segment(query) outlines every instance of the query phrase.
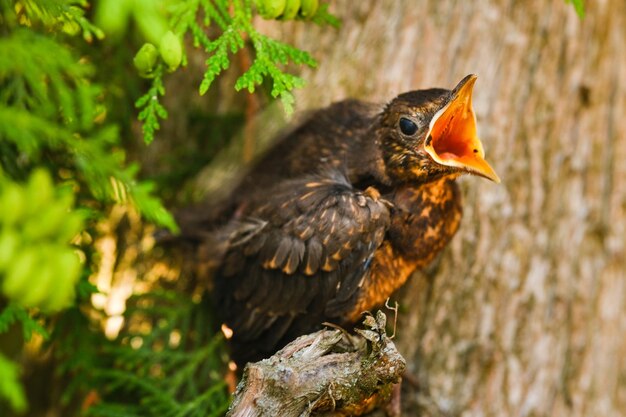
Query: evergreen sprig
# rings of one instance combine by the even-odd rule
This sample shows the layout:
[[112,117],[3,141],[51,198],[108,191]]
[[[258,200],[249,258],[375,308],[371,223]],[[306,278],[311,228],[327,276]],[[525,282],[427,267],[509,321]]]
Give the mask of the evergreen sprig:
[[[253,24],[253,18],[255,14],[251,0],[168,0],[169,18],[171,29],[182,39],[189,34],[195,47],[203,49],[207,55],[206,68],[198,90],[201,95],[205,94],[219,75],[230,67],[231,57],[246,46],[246,39],[250,40],[253,54],[251,66],[237,80],[234,87],[238,91],[245,89],[252,93],[267,80],[271,82],[271,97],[280,99],[287,114],[292,114],[294,105],[293,89],[303,87],[305,82],[302,78],[287,71],[290,65],[316,67],[317,63],[309,53],[263,35],[256,30]],[[138,119],[143,122],[144,139],[147,144],[153,141],[155,132],[159,127],[159,119],[166,119],[167,113],[158,100],[159,95],[165,95],[160,72],[153,80],[149,92],[138,100],[137,107],[143,108]],[[312,18],[313,22],[321,25],[326,24],[338,26],[340,21],[328,12],[328,4],[323,4]],[[207,34],[212,28],[220,34],[212,39]],[[185,56],[182,62],[186,64]]]
[[[235,83],[235,90],[247,89],[251,94],[266,79],[270,79],[272,83],[271,95],[275,98],[280,97],[287,113],[293,112],[293,97],[291,90],[304,86],[304,79],[286,72],[282,69],[289,64],[304,65],[314,68],[317,64],[309,53],[272,39],[259,33],[252,24],[253,13],[250,1],[234,1],[232,14],[227,13],[223,4],[221,9],[216,7],[208,0],[198,2],[206,17],[205,24],[215,20],[222,30],[221,36],[210,41],[194,21],[188,24],[192,29],[192,34],[195,45],[201,45],[209,55],[206,61],[207,68],[199,90],[201,95],[206,93],[217,76],[229,67],[230,54],[234,54],[245,47],[244,35],[251,40],[254,54],[251,66]],[[214,3],[221,4],[220,0]]]
[[163,65],[159,64],[156,68],[150,89],[136,101],[135,106],[141,110],[138,116],[138,120],[142,123],[142,129],[144,140],[149,145],[154,139],[155,132],[160,128],[159,119],[166,119],[168,115],[167,111],[163,105],[159,102],[159,96],[165,95],[165,90],[162,79],[163,73]]
[[7,17],[12,21],[18,21],[23,24],[30,26],[34,24],[40,24],[47,28],[73,35],[78,33],[82,33],[83,38],[90,43],[94,38],[101,39],[104,37],[103,31],[91,23],[86,17],[85,9],[88,5],[87,0],[48,0],[44,1],[28,0],[22,0],[14,2],[3,0],[6,3],[15,3],[15,9],[16,13],[14,17]]
[[247,89],[252,94],[255,90],[256,86],[261,85],[265,78],[270,77],[273,82],[271,92],[272,97],[276,98],[280,97],[286,112],[289,114],[293,112],[294,99],[291,90],[304,86],[305,82],[302,78],[282,71],[280,65],[285,66],[291,63],[313,67],[317,65],[316,61],[306,52],[277,41],[252,30],[250,34],[256,54],[256,58],[250,67],[236,82],[235,90]]
[[[25,393],[20,380],[20,368],[18,364],[2,354],[0,349],[0,409],[2,409],[2,403],[5,402],[17,413],[23,413],[28,409],[28,404]],[[29,341],[34,333],[41,335],[45,339],[49,339],[49,332],[40,324],[39,320],[31,315],[28,310],[15,304],[9,304],[0,309],[0,334],[7,333],[13,325],[17,325],[21,327],[23,337],[25,341]]]
[[9,304],[0,311],[0,334],[8,331],[11,325],[15,323],[21,324],[24,340],[29,341],[34,333],[38,334],[47,340],[50,336],[48,331],[41,325],[39,321],[32,317],[27,310],[27,309],[16,304]]
[[335,28],[339,28],[341,25],[341,21],[335,15],[331,14],[328,10],[329,4],[325,3],[320,5],[316,13],[312,18],[312,22],[320,26],[329,25]]
[[[128,415],[185,417],[198,416],[222,416],[230,402],[222,375],[224,364],[221,359],[223,351],[222,337],[211,333],[210,308],[204,303],[198,303],[171,291],[161,291],[135,296],[130,300],[125,315],[128,324],[119,337],[120,342],[106,345],[101,356],[114,358],[114,367],[98,367],[94,372],[95,381],[102,389],[103,401],[89,410],[91,415],[104,416]],[[133,319],[141,319],[142,326],[134,328]],[[125,404],[118,399],[128,397],[129,402]]]

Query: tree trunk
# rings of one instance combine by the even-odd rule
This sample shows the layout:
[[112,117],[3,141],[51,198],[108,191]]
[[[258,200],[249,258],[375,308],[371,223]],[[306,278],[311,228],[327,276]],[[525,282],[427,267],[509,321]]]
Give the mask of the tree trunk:
[[622,0],[589,1],[584,21],[565,0],[538,0],[529,2],[432,0],[428,1],[371,0],[354,2],[333,2],[330,9],[344,21],[340,30],[297,23],[265,23],[265,30],[314,53],[321,66],[303,75],[310,83],[298,93],[298,109],[318,107],[348,96],[383,102],[406,90],[437,86],[450,88],[469,72],[479,76],[475,91],[474,104],[487,157],[503,180],[499,186],[477,178],[463,178],[464,219],[459,233],[431,270],[413,277],[399,296],[403,309],[398,327],[399,347],[421,387],[419,393],[405,395],[408,409],[419,407],[422,415],[551,416],[623,416],[626,411],[626,269],[625,265],[626,201],[626,3]]

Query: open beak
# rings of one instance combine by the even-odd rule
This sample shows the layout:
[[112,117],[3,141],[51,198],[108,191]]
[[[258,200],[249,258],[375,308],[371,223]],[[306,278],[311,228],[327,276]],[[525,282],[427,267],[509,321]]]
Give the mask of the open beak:
[[455,167],[486,178],[499,184],[500,180],[498,176],[484,158],[484,151],[481,142],[477,136],[475,115],[472,106],[472,92],[477,76],[472,74],[465,77],[453,90],[451,101],[436,113],[430,123],[429,130],[425,144],[425,151],[431,156],[433,160],[442,165]]

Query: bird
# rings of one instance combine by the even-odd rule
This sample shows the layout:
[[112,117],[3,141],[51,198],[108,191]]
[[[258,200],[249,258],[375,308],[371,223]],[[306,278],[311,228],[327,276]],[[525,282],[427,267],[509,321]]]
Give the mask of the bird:
[[337,102],[315,112],[286,134],[256,162],[219,208],[179,219],[183,235],[196,242],[198,261],[209,265],[212,296],[215,307],[230,337],[233,359],[239,365],[268,357],[298,336],[320,329],[325,322],[348,328],[358,322],[362,313],[381,305],[417,270],[425,268],[449,242],[458,229],[462,214],[461,194],[455,179],[464,174],[472,174],[499,183],[500,178],[486,160],[472,104],[472,93],[477,77],[470,73],[452,89],[433,88],[410,91],[399,95],[384,105],[349,99]]

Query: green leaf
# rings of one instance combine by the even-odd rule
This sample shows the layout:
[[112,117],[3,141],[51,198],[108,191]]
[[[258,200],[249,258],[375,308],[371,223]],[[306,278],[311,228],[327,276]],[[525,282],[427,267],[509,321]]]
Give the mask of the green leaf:
[[19,369],[17,364],[11,361],[0,353],[0,399],[6,400],[13,411],[21,414],[27,410],[27,404],[24,390],[19,380]]
[[[4,261],[0,265],[0,289],[6,298],[23,307],[34,307],[50,312],[56,312],[70,305],[74,298],[74,287],[80,275],[81,265],[77,254],[69,241],[84,229],[82,213],[74,210],[74,196],[71,188],[55,186],[49,171],[39,168],[34,170],[24,185],[7,179],[0,179],[0,237],[3,242],[11,242],[3,250],[9,250],[9,262]],[[29,318],[24,317],[25,326]]]

